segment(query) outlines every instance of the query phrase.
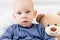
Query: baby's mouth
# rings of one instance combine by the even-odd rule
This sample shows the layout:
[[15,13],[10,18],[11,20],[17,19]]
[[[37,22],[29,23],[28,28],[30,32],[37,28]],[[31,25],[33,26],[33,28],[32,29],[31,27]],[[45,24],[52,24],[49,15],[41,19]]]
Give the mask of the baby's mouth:
[[27,23],[29,21],[24,21],[21,23]]

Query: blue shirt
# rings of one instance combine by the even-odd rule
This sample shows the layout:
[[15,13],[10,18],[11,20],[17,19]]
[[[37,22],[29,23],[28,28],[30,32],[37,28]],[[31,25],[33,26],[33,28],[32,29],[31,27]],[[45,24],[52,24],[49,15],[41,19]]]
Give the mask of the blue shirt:
[[32,24],[31,27],[24,27],[18,24],[14,24],[10,26],[2,36],[0,39],[1,40],[54,40],[54,38],[49,36],[46,34],[42,25],[43,24]]

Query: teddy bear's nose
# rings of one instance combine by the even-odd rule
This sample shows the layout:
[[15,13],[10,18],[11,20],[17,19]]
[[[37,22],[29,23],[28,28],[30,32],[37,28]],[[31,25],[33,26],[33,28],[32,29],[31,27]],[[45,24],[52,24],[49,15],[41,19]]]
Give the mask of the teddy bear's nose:
[[50,30],[54,32],[58,29],[54,28],[56,27],[52,27]]

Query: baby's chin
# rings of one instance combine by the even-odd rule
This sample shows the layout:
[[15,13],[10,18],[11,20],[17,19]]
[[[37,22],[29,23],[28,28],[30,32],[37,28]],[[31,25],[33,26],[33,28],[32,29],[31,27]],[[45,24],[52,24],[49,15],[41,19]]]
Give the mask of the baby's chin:
[[33,24],[28,24],[30,23],[26,24],[21,24],[21,26],[25,27],[29,27]]
[[25,27],[30,27],[30,25],[26,25],[28,24],[24,25],[21,26]]

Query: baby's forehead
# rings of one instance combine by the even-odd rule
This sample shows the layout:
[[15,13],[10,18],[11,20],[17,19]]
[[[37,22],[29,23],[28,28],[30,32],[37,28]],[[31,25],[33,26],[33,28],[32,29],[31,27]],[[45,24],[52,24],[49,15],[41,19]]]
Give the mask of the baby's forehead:
[[33,4],[31,0],[16,0],[14,5],[14,9],[26,9],[24,8],[34,9],[33,6]]
[[18,1],[33,1],[31,0],[15,0]]
[[32,0],[16,0],[15,3],[16,4],[17,3],[21,3],[19,4],[23,3],[27,3],[28,5],[28,3],[33,4]]

